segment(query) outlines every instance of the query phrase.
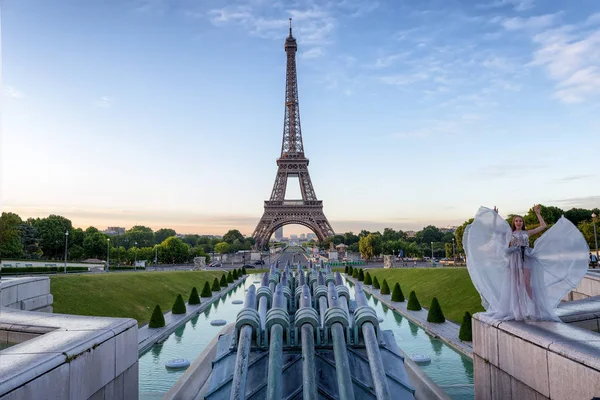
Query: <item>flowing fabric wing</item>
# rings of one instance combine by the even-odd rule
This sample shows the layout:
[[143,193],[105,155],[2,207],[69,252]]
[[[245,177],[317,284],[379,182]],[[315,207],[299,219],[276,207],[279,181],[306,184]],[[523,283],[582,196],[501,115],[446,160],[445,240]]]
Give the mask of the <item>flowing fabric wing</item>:
[[546,287],[549,304],[554,308],[574,288],[578,285],[586,273],[588,268],[589,247],[584,237],[574,224],[563,216],[534,243],[534,248],[531,254],[539,263],[544,271],[544,283]]
[[493,309],[499,304],[501,295],[502,285],[507,276],[509,260],[507,250],[512,231],[507,222],[494,211],[485,207],[480,207],[472,223],[466,227],[463,237],[463,245],[467,259],[467,267],[472,281],[482,298],[482,305],[488,310]]

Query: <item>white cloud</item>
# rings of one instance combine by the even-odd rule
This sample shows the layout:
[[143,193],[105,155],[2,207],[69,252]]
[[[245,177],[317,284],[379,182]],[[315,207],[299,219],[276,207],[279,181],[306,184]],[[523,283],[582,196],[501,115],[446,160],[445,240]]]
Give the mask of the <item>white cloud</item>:
[[301,58],[308,59],[316,58],[320,57],[324,55],[324,51],[323,48],[319,47],[313,47],[301,53]]
[[530,9],[534,7],[534,0],[496,0],[490,3],[486,3],[477,5],[477,8],[483,8],[483,9],[504,7],[505,6],[509,6],[513,7],[517,11],[525,11]]
[[547,14],[525,18],[519,17],[507,18],[501,21],[502,25],[505,29],[510,31],[523,30],[531,30],[538,31],[549,27],[555,24],[558,20],[562,13],[558,12],[559,13]]
[[113,102],[113,98],[107,96],[103,96],[95,102],[95,104],[97,107],[106,108],[110,108]]
[[385,76],[380,76],[378,79],[382,82],[390,85],[399,86],[403,86],[412,84],[421,81],[428,79],[429,75],[425,73],[415,73],[411,74],[400,74]]
[[18,99],[23,99],[25,96],[23,92],[10,85],[8,85],[4,87],[4,95],[7,97]]

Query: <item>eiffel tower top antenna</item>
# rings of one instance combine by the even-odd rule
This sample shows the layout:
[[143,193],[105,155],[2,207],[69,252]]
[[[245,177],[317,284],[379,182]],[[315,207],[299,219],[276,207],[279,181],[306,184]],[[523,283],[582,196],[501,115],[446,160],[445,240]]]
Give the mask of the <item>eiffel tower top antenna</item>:
[[289,18],[289,37],[293,37],[292,34],[292,18]]

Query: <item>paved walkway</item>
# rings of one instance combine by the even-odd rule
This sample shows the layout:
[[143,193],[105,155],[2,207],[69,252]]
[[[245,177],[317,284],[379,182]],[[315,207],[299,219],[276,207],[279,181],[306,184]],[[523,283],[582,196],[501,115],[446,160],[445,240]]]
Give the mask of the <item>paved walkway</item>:
[[219,299],[229,291],[243,283],[247,277],[246,275],[225,287],[218,292],[214,292],[211,298],[201,298],[201,305],[190,305],[186,303],[186,314],[173,314],[170,311],[164,314],[165,322],[165,326],[161,328],[149,328],[147,324],[138,329],[138,353],[141,354],[158,342],[164,339],[178,328],[181,324],[186,322],[203,311],[215,301]]
[[[463,342],[458,337],[460,325],[447,320],[443,323],[431,323],[427,321],[428,310],[422,309],[419,311],[411,311],[406,309],[407,301],[403,302],[391,302],[391,295],[382,295],[377,289],[373,289],[371,285],[362,285],[364,291],[374,296],[384,304],[395,311],[404,316],[422,328],[433,337],[437,337],[464,355],[472,358],[472,342]],[[357,280],[344,274],[346,279],[356,284],[359,282]]]

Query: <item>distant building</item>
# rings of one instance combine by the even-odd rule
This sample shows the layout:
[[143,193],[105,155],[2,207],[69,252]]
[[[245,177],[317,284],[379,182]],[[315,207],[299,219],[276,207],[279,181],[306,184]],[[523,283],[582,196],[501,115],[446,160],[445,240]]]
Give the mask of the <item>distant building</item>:
[[298,235],[296,234],[291,234],[290,237],[290,239],[294,240],[298,239]]
[[123,227],[109,227],[104,231],[103,232],[104,234],[112,236],[115,235],[120,235],[125,233],[125,228]]
[[300,233],[300,239],[306,239],[306,234],[302,233],[301,235]]
[[276,240],[281,241],[283,238],[283,227],[281,227],[276,230],[274,235]]
[[417,237],[416,236],[416,232],[412,230],[408,230],[410,231],[405,231],[406,236],[409,238]]
[[306,236],[306,237],[308,240],[315,239],[317,237],[316,234],[312,233],[308,233]]
[[446,226],[448,227],[440,228],[439,228],[442,233],[451,233],[455,232],[455,230],[459,227],[455,226]]

